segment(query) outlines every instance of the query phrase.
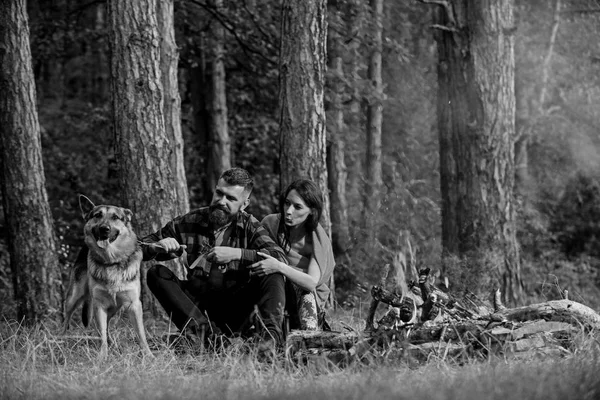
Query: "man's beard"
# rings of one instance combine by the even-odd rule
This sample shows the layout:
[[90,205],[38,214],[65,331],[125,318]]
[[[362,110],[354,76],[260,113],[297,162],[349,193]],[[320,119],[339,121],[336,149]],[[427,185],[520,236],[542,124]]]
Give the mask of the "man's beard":
[[209,221],[211,225],[217,228],[223,227],[229,223],[234,219],[234,215],[230,214],[226,208],[216,205],[211,205],[209,208]]

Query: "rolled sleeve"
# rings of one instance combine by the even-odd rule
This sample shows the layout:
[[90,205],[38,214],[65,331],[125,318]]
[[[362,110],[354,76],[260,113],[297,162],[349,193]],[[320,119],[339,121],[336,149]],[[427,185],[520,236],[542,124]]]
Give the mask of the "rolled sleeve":
[[259,261],[259,258],[256,250],[246,249],[242,248],[241,251],[241,261],[242,263],[251,264],[256,262]]
[[258,250],[267,254],[288,265],[288,261],[283,250],[276,243],[269,234],[267,230],[255,219],[252,224],[252,234],[248,236],[251,238],[246,249],[242,249],[242,261],[245,263],[253,263],[263,259],[257,255]]
[[148,244],[156,243],[162,239],[170,237],[176,239],[181,244],[180,236],[175,228],[176,220],[172,220],[159,230],[151,234],[144,236],[141,240],[141,246],[143,254],[143,260],[146,261],[154,260],[159,261],[165,261],[180,257],[183,252],[182,248],[175,252],[167,253],[158,253],[150,246]]

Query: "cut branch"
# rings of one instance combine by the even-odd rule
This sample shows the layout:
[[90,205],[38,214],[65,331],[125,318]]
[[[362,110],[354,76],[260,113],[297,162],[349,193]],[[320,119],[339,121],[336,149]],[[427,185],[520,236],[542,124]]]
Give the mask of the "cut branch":
[[505,316],[507,320],[520,322],[538,319],[542,319],[548,321],[555,321],[564,322],[576,325],[581,325],[589,329],[600,330],[600,316],[592,309],[580,303],[573,301],[564,299],[558,300],[505,310],[501,314]]
[[[493,292],[493,308],[469,292],[460,298],[442,292],[429,281],[429,269],[419,270],[419,286],[412,284],[409,292],[400,294],[384,288],[389,271],[388,265],[382,272],[381,286],[373,286],[371,290],[372,300],[365,331],[339,332],[294,331],[288,336],[286,353],[289,360],[308,360],[317,353],[335,363],[364,362],[379,357],[410,357],[426,361],[432,356],[441,358],[484,357],[494,354],[519,358],[538,356],[561,356],[570,353],[570,349],[579,333],[600,330],[600,315],[586,305],[565,299],[508,309],[502,303],[500,290]],[[388,311],[374,324],[378,303],[388,304]],[[421,321],[416,316],[421,312]],[[425,298],[425,303],[417,305]]]
[[455,33],[455,32],[459,32],[458,31],[456,28],[449,26],[437,24],[433,24],[432,27],[432,28]]
[[540,86],[540,94],[538,106],[540,115],[543,115],[543,108],[545,101],[547,90],[547,83],[549,78],[550,64],[553,53],[559,26],[561,20],[560,16],[561,0],[556,0],[555,4],[555,8],[553,20],[553,24],[548,46],[548,49],[545,57],[542,68],[542,78]]

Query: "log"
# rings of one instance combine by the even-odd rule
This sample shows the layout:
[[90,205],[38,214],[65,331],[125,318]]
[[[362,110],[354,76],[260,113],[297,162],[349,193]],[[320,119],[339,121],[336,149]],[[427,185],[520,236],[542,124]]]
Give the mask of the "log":
[[[425,360],[432,356],[437,357],[488,356],[492,354],[519,357],[565,355],[579,332],[600,330],[600,315],[585,305],[567,299],[569,298],[508,309],[502,304],[500,291],[496,290],[489,303],[481,300],[472,293],[466,292],[459,298],[436,287],[430,278],[428,268],[419,270],[418,282],[409,282],[408,293],[398,293],[398,284],[391,290],[385,289],[389,271],[389,264],[383,268],[379,285],[374,285],[371,290],[372,297],[364,331],[341,332],[293,331],[288,335],[286,349],[287,359],[310,360],[323,355],[330,362],[338,363],[354,361],[364,362],[375,357],[408,357]],[[375,323],[376,310],[380,302],[388,306],[387,312]]]
[[556,300],[520,307],[505,310],[499,313],[505,317],[508,321],[527,321],[541,319],[548,321],[554,321],[570,323],[576,326],[580,324],[588,330],[600,330],[600,315],[589,307],[577,302],[565,299],[561,300]]
[[[374,301],[372,301],[371,305],[375,304],[375,308],[381,302],[395,308],[398,308],[398,317],[401,322],[408,323],[418,318],[420,314],[417,309],[423,304],[420,299],[409,295],[403,297],[390,291],[378,286],[374,286],[371,291],[371,294]],[[370,309],[367,321],[371,321],[371,326],[375,314],[374,310]]]
[[366,320],[365,331],[371,331],[375,329],[374,320],[377,308],[380,302],[380,300],[373,294],[379,287],[383,288],[385,286],[389,273],[391,265],[387,264],[383,267],[379,286],[376,285],[372,287],[371,294],[372,294],[372,298]]
[[412,305],[412,299],[406,296],[402,296],[385,289],[379,286],[373,286],[371,290],[371,294],[373,299],[395,307],[401,307],[407,304],[410,299]]
[[361,335],[357,332],[316,331],[293,330],[288,335],[286,342],[286,352],[294,353],[297,351],[313,348],[328,349],[350,349],[360,339]]
[[413,291],[405,296],[394,293],[379,286],[375,285],[371,290],[372,299],[366,323],[366,331],[371,331],[375,329],[374,320],[376,308],[381,303],[400,308],[400,320],[405,323],[413,322],[414,319],[421,319],[422,321],[433,320],[437,314],[437,310],[441,308],[446,315],[454,320],[467,319],[477,319],[481,317],[481,314],[488,315],[492,313],[491,309],[479,304],[472,300],[460,301],[434,287],[429,292],[428,302],[424,303],[421,298],[419,287],[413,286],[417,294]]
[[512,340],[517,340],[541,333],[548,334],[570,334],[577,330],[573,325],[563,322],[556,322],[539,320],[537,321],[533,321],[527,322],[518,328],[514,329],[510,329],[500,326],[491,329],[487,331],[491,336],[498,338],[506,338]]
[[453,341],[466,342],[474,339],[478,340],[481,334],[485,329],[486,322],[482,321],[469,320],[465,321],[438,323],[426,323],[415,327],[408,332],[407,339],[410,343],[419,344],[427,342],[448,341]]
[[366,320],[365,329],[366,332],[375,330],[374,321],[374,320],[376,313],[377,308],[379,304],[379,300],[375,299],[374,297],[371,301],[368,313]]
[[[600,328],[600,315],[590,308],[580,303],[564,299],[509,309],[496,308],[500,311],[473,319],[466,318],[461,320],[447,319],[441,322],[428,321],[411,324],[384,324],[370,331],[334,332],[308,331],[293,331],[288,335],[286,353],[290,359],[305,360],[317,354],[327,357],[330,362],[362,361],[376,357],[413,357],[420,360],[426,360],[432,356],[445,358],[451,357],[495,354],[520,358],[568,354],[572,343],[579,332]],[[391,312],[385,315],[395,315]]]
[[471,352],[469,347],[461,344],[450,342],[429,342],[417,345],[413,344],[408,345],[404,356],[408,356],[417,359],[429,360],[433,356],[438,358],[445,359],[448,357],[457,357],[463,354],[468,354],[469,356]]

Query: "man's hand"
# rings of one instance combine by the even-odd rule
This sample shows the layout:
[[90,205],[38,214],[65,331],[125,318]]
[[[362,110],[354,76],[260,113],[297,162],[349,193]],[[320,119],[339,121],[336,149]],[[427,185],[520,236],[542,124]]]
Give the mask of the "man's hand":
[[240,248],[236,248],[223,246],[215,246],[207,255],[207,260],[212,263],[219,264],[226,264],[232,261],[242,260],[241,259],[242,252]]
[[159,241],[149,245],[156,253],[169,253],[179,251],[181,247],[184,249],[187,247],[184,245],[180,245],[176,239],[172,238],[164,238]]

